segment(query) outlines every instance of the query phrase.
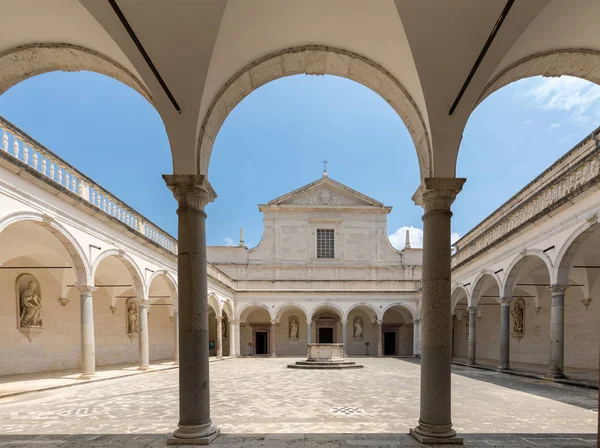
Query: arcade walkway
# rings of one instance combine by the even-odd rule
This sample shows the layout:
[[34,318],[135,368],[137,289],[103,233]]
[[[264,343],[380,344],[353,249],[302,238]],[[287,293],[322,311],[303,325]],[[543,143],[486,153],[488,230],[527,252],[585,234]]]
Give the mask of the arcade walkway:
[[[419,364],[413,360],[386,358],[360,358],[366,368],[353,371],[299,371],[285,368],[294,359],[270,358],[243,358],[211,363],[211,401],[214,420],[224,434],[216,443],[228,446],[314,446],[321,442],[330,442],[325,446],[418,446],[406,433],[418,416]],[[177,418],[177,370],[164,370],[143,375],[0,399],[0,446],[32,444],[37,447],[84,446],[92,441],[95,447],[136,446],[165,446],[165,440]],[[454,425],[470,446],[489,446],[490,441],[499,446],[532,446],[532,442],[542,446],[593,446],[596,426],[596,391],[540,382],[529,379],[455,366],[452,374]]]

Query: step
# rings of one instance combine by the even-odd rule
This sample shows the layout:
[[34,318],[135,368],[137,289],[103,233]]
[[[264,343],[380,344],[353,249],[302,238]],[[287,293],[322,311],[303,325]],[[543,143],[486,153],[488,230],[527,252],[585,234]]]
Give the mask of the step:
[[306,363],[302,364],[290,364],[286,367],[294,369],[302,369],[323,370],[332,369],[336,370],[341,369],[352,369],[363,368],[363,365],[358,365],[354,363],[350,364],[328,363],[317,364],[313,363]]

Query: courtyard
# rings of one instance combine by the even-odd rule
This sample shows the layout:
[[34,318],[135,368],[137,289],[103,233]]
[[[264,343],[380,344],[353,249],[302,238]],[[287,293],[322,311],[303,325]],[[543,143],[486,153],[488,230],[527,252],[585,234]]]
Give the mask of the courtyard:
[[[346,371],[316,371],[287,369],[293,358],[237,358],[211,363],[211,407],[213,421],[224,434],[215,443],[230,446],[316,446],[326,442],[331,446],[418,446],[407,432],[418,421],[419,409],[420,366],[415,359],[381,358],[355,358],[366,368]],[[0,400],[0,447],[19,446],[53,447],[90,446],[163,446],[178,421],[178,370],[172,369],[140,375],[5,398]],[[597,421],[597,391],[463,367],[454,365],[452,379],[453,424],[468,446],[594,446]]]

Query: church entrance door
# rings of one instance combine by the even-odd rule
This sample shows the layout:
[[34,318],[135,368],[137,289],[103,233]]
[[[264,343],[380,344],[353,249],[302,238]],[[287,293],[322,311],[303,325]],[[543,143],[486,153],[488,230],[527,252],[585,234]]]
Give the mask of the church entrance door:
[[258,355],[264,355],[268,354],[268,342],[267,333],[266,331],[264,332],[256,332],[255,335],[255,354]]
[[318,343],[333,343],[333,328],[319,328],[318,341]]
[[384,355],[396,355],[396,333],[394,332],[385,332],[384,335]]

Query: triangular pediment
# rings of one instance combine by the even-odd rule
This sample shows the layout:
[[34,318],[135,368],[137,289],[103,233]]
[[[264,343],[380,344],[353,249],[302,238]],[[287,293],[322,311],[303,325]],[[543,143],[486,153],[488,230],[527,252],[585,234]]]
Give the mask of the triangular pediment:
[[383,204],[363,194],[327,177],[324,177],[314,182],[273,200],[268,203],[270,205],[298,205],[321,206],[369,206],[382,207]]

